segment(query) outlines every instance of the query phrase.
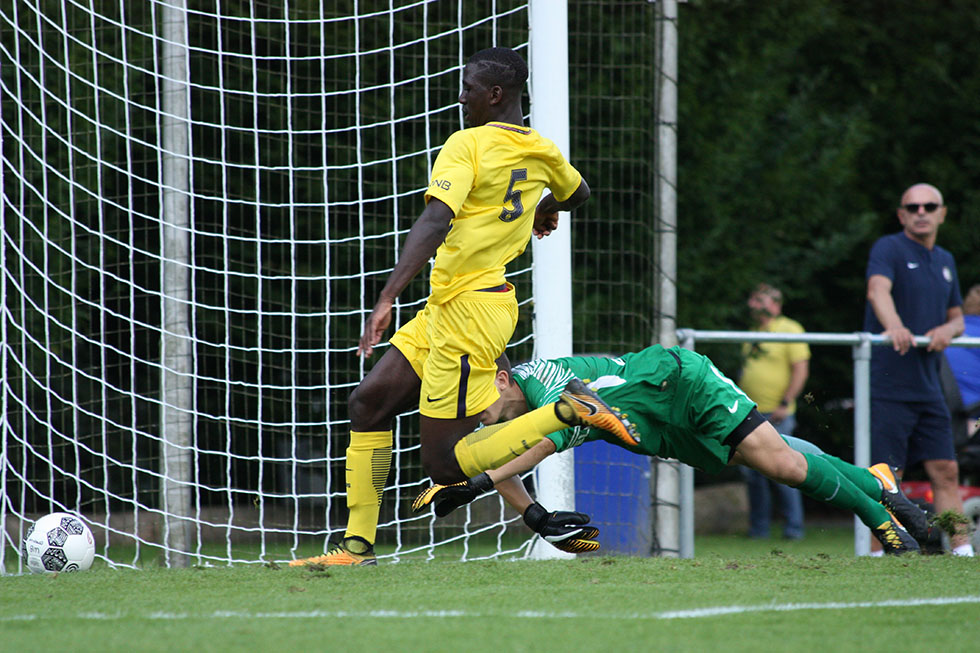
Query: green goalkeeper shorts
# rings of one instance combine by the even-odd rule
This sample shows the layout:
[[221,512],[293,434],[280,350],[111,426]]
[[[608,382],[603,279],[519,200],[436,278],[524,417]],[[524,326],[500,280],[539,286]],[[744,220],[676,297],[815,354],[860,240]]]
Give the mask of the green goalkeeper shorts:
[[[618,375],[626,382],[599,392],[606,401],[624,410],[641,432],[640,446],[627,448],[638,453],[676,459],[710,473],[717,473],[725,467],[730,459],[731,449],[724,441],[748,416],[756,405],[734,382],[719,371],[706,356],[678,347],[666,349],[656,345],[621,358],[624,364]],[[595,431],[589,439],[603,439],[618,444],[604,433]]]

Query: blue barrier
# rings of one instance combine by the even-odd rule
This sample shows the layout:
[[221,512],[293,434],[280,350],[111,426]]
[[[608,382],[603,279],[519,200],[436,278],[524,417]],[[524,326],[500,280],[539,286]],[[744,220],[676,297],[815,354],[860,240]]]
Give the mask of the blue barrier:
[[652,516],[650,482],[650,459],[605,442],[595,441],[576,447],[575,455],[576,510],[587,513],[592,517],[591,523],[600,529],[601,554],[650,555],[652,546]]

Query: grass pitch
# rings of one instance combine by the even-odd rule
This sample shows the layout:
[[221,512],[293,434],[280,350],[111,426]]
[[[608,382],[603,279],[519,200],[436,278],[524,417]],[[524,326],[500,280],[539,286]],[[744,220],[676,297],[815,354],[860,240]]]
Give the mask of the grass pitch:
[[752,541],[741,538],[698,538],[695,560],[594,557],[557,561],[406,562],[369,568],[299,569],[276,565],[171,570],[153,567],[138,571],[97,568],[85,573],[53,576],[8,576],[0,578],[0,639],[3,650],[176,651],[278,650],[399,651],[496,650],[500,651],[691,650],[747,651],[804,650],[862,651],[896,647],[903,651],[975,651],[980,640],[980,560],[951,557],[854,558],[847,528],[830,533],[812,528],[803,542]]

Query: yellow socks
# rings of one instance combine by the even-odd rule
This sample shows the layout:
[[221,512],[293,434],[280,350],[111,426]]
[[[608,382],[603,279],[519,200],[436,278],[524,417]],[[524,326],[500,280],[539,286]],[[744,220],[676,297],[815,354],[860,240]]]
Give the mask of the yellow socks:
[[[346,452],[346,479],[349,516],[345,537],[356,536],[371,544],[375,542],[383,490],[391,465],[393,437],[392,431],[372,432],[350,432],[350,444]],[[454,451],[461,470],[469,477],[499,466],[511,460],[541,441],[545,435],[569,427],[556,414],[555,406],[549,404],[507,422],[483,428],[466,436],[456,444]]]
[[507,422],[493,425],[477,430],[461,439],[454,447],[456,459],[463,473],[469,478],[490,469],[495,469],[526,451],[542,440],[545,435],[567,428],[568,424],[560,421],[552,404],[548,404]]
[[392,431],[374,432],[350,432],[350,444],[346,452],[346,472],[347,504],[349,511],[348,523],[345,537],[357,536],[372,544],[375,540],[383,490],[391,465],[393,437]]

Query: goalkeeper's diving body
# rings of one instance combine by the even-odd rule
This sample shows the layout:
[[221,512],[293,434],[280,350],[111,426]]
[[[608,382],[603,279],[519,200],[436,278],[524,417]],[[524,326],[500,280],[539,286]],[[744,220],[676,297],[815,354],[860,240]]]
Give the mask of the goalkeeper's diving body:
[[745,464],[775,481],[799,488],[805,495],[856,514],[882,544],[885,552],[896,554],[919,550],[918,540],[925,541],[929,526],[925,513],[903,494],[890,466],[882,463],[868,469],[854,466],[803,440],[780,435],[736,384],[720,372],[707,357],[682,348],[654,346],[616,358],[574,357],[533,361],[511,368],[505,356],[498,360],[497,384],[501,397],[480,416],[484,425],[511,419],[553,401],[570,378],[577,377],[593,388],[608,405],[613,406],[636,427],[639,443],[627,444],[593,428],[576,426],[557,431],[508,462],[453,486],[435,485],[422,492],[412,506],[417,511],[432,503],[440,517],[495,487],[510,504],[524,515],[526,524],[562,550],[578,553],[598,549],[598,530],[588,525],[588,515],[572,512],[550,513],[532,500],[517,477],[551,454],[600,438],[639,454],[673,458],[712,474],[728,465]]
[[425,195],[426,206],[409,232],[397,260],[364,327],[357,353],[367,359],[392,321],[394,300],[434,256],[426,305],[391,336],[391,346],[352,392],[348,403],[351,428],[346,460],[348,522],[343,540],[323,555],[291,561],[290,565],[376,565],[374,549],[382,494],[391,465],[394,419],[400,414],[419,407],[422,464],[426,473],[437,483],[452,483],[514,456],[510,452],[527,450],[552,431],[586,423],[613,431],[632,442],[631,426],[598,400],[596,395],[575,379],[556,396],[554,404],[526,413],[510,425],[499,425],[493,440],[463,439],[479,425],[480,414],[499,398],[495,385],[496,363],[517,326],[518,308],[514,286],[505,280],[505,265],[522,253],[533,235],[541,239],[558,227],[558,212],[574,210],[590,197],[590,187],[553,142],[523,124],[522,95],[528,72],[525,61],[512,49],[495,47],[476,52],[464,67],[459,100],[469,128],[451,134],[436,158]]

